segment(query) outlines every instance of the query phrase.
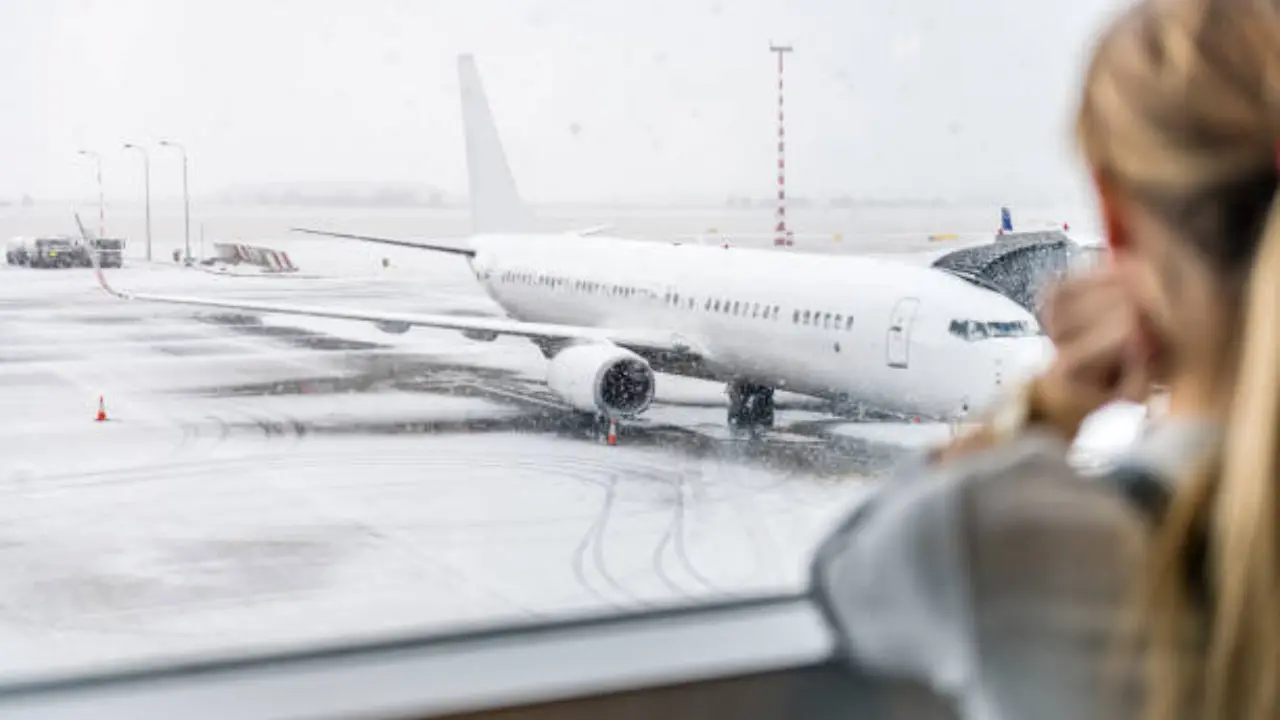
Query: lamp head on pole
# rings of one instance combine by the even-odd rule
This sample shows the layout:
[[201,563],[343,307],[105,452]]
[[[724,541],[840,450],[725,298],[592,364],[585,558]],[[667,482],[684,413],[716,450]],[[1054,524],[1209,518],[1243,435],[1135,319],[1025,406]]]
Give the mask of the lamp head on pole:
[[163,147],[176,149],[182,154],[185,162],[186,154],[186,148],[182,144],[167,140],[161,140],[158,144]]

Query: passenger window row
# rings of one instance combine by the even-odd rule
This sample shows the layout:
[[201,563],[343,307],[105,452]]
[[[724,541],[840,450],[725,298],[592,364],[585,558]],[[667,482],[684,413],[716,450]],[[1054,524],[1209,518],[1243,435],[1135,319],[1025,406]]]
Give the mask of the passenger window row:
[[[755,319],[777,320],[781,310],[781,306],[762,304],[757,302],[735,301],[725,299],[709,298],[704,301],[702,308],[706,312],[719,313]],[[681,296],[677,293],[669,293],[668,302],[679,307]],[[690,297],[688,307],[694,307],[694,301]]]
[[[575,280],[536,273],[512,270],[503,272],[500,277],[501,282],[569,289],[573,292],[628,298],[640,296],[657,299],[656,293],[642,289],[584,280]],[[782,306],[718,298],[706,298],[700,306],[703,311],[754,319],[779,320]],[[810,310],[794,310],[793,315],[793,324],[831,330],[852,331],[854,324],[854,315]],[[698,301],[693,297],[669,290],[661,297],[664,304],[681,309],[694,310],[699,307]]]
[[537,273],[517,271],[505,271],[500,276],[500,282],[566,289],[573,292],[618,297],[657,297],[653,292],[644,289],[583,280],[576,280]]
[[793,314],[793,324],[817,327],[824,329],[852,331],[854,324],[854,316],[838,313],[804,310],[795,310]]
[[[642,297],[657,299],[656,292],[644,289],[585,280],[575,280],[537,273],[511,270],[499,274],[499,282],[556,288],[564,288],[574,292],[627,298]],[[780,317],[781,306],[742,301],[708,298],[702,306],[704,311],[727,314],[745,318],[775,320]],[[680,309],[695,310],[698,306],[696,298],[668,290],[661,299],[665,304]]]

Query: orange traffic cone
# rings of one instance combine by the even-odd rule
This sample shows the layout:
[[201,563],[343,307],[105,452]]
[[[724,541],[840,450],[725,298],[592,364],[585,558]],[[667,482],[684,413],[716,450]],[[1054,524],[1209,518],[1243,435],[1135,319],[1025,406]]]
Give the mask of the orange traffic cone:
[[607,445],[613,446],[617,444],[616,425],[616,421],[611,417],[609,427],[607,438]]
[[96,421],[101,422],[106,421],[107,417],[105,409],[104,400],[102,396],[100,396],[99,401],[99,406],[96,417]]

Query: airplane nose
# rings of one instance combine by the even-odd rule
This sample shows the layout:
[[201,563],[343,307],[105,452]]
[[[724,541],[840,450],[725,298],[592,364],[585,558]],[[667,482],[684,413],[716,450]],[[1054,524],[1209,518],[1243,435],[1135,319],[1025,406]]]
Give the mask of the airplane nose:
[[996,388],[1016,386],[1034,377],[1048,367],[1055,353],[1052,342],[1046,337],[1026,337],[991,344],[996,352],[995,360]]
[[1056,351],[1052,342],[1045,336],[1037,336],[1017,339],[1003,356],[997,360],[997,371],[1002,377],[1003,383],[1017,384],[1027,381],[1047,368],[1054,358]]

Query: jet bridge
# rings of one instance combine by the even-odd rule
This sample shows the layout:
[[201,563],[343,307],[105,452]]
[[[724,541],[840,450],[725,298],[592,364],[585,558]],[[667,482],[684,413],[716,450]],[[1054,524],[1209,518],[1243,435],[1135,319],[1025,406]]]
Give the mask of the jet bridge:
[[957,250],[939,258],[931,266],[979,286],[1005,295],[1034,314],[1038,311],[1041,291],[1049,283],[1063,276],[1084,252],[1082,247],[1058,230],[1019,233],[1001,236],[991,244]]

